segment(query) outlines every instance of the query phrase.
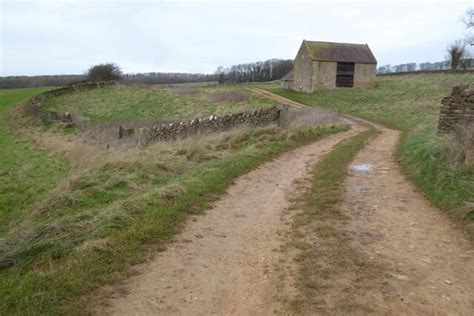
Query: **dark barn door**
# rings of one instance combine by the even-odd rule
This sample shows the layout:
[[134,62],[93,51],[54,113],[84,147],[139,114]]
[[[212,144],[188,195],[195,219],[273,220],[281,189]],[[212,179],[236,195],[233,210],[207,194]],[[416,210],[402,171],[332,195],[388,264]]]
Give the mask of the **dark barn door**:
[[353,87],[354,76],[354,72],[355,64],[353,63],[338,62],[337,64],[336,83],[336,87]]

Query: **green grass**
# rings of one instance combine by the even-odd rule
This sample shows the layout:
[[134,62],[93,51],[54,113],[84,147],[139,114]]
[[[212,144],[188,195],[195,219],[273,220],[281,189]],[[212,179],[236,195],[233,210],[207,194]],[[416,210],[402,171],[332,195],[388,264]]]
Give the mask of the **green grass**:
[[[347,283],[338,283],[339,279],[353,277],[361,278],[366,276],[365,271],[371,266],[363,258],[367,256],[355,251],[345,235],[340,230],[344,223],[345,217],[340,210],[340,204],[343,200],[344,186],[344,181],[347,175],[349,165],[359,150],[363,148],[368,139],[376,134],[375,129],[369,129],[336,146],[325,158],[314,167],[308,184],[298,190],[299,195],[293,199],[291,208],[301,210],[293,218],[286,249],[296,249],[294,260],[298,269],[296,280],[297,294],[293,297],[286,299],[290,309],[299,314],[311,314],[319,311],[324,314],[343,314],[349,311],[354,312],[358,307],[353,297],[354,288],[347,288]],[[337,310],[328,311],[324,301],[325,293],[330,288],[338,288],[340,302],[331,304],[337,306]],[[368,310],[359,310],[362,314]]]
[[427,74],[419,75],[409,75],[377,78],[376,89],[341,89],[307,94],[291,91],[286,91],[275,85],[260,87],[288,98],[312,106],[321,106],[332,110],[378,121],[388,126],[403,131],[398,151],[398,157],[405,173],[425,194],[432,203],[444,210],[459,223],[464,224],[470,235],[474,237],[472,207],[470,203],[474,202],[474,171],[472,167],[462,167],[449,164],[443,157],[449,140],[437,136],[436,132],[441,99],[450,94],[452,85],[474,82],[474,74]]
[[[199,138],[192,138],[180,141],[156,143],[146,147],[119,147],[107,150],[99,146],[95,149],[100,152],[99,159],[92,160],[83,167],[73,169],[65,180],[47,191],[22,209],[22,216],[15,219],[15,225],[8,228],[0,242],[0,262],[4,267],[0,272],[0,314],[80,314],[89,312],[82,308],[87,305],[88,295],[99,286],[127,276],[130,272],[130,266],[145,259],[148,253],[160,250],[184,222],[189,214],[198,214],[216,200],[237,177],[286,151],[332,133],[347,130],[347,126],[317,127],[305,127],[286,129],[271,126],[263,128],[236,130]],[[65,142],[64,150],[81,145],[83,140],[74,135],[54,137]],[[75,150],[76,155],[91,155],[88,151]],[[106,96],[110,92],[106,90],[101,90]]]
[[261,87],[285,97],[312,106],[321,106],[332,110],[375,120],[397,129],[406,130],[411,129],[421,124],[428,124],[433,127],[437,124],[441,99],[450,93],[452,85],[465,83],[474,81],[474,74],[431,74],[426,75],[408,75],[395,77],[377,77],[376,89],[340,89],[318,92],[310,94],[284,90],[275,85],[262,85]]
[[10,127],[13,123],[9,114],[10,110],[17,104],[24,101],[30,97],[41,92],[48,90],[48,88],[30,88],[28,89],[18,89],[0,90],[0,146],[1,150],[0,159],[0,236],[2,236],[7,228],[12,219],[20,219],[23,215],[23,211],[35,200],[41,198],[46,192],[55,187],[60,179],[66,177],[68,172],[68,162],[60,157],[54,156],[43,150],[38,149],[30,145],[25,141],[17,137]]
[[[145,88],[137,87],[118,86],[61,96],[45,101],[43,105],[49,109],[65,112],[66,111],[83,118],[90,123],[118,122],[123,121],[169,119],[189,119],[208,116],[214,114],[218,115],[278,104],[273,101],[253,94],[240,87],[227,86],[223,87],[207,87],[179,86],[168,88],[154,86]],[[235,100],[235,95],[240,96],[243,101]],[[224,100],[215,100],[219,94]]]

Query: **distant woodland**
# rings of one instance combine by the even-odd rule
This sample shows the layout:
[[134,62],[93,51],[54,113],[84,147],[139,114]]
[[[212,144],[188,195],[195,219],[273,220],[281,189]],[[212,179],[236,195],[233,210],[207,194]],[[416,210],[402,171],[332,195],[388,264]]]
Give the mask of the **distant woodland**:
[[[265,61],[254,62],[234,65],[227,67],[220,66],[213,74],[189,73],[163,73],[157,72],[130,74],[122,74],[120,81],[124,84],[169,84],[202,82],[237,83],[266,82],[280,79],[293,68],[293,60],[274,59],[270,59]],[[42,76],[16,76],[0,77],[0,88],[21,88],[47,86],[65,86],[81,82],[87,81],[86,75],[46,75]],[[380,74],[419,71],[442,70],[447,70],[452,68],[448,61],[439,61],[441,62],[412,63],[408,63],[396,65],[388,65],[380,66],[376,71]],[[470,69],[474,68],[474,59],[463,59],[461,69]]]

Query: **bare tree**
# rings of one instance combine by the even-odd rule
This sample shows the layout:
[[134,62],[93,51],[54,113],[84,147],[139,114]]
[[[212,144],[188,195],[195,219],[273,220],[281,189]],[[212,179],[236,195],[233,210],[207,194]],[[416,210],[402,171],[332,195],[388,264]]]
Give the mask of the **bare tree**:
[[468,30],[468,31],[468,32],[465,36],[465,40],[472,46],[474,46],[474,33],[470,30],[474,29],[474,8],[469,8],[466,12],[462,19],[462,21],[465,25]]
[[469,8],[466,12],[463,18],[462,19],[463,22],[466,26],[466,28],[473,28],[474,26],[474,8]]
[[117,64],[111,63],[107,63],[105,64],[101,64],[93,66],[86,72],[86,76],[88,80],[94,82],[98,81],[102,81],[119,80],[122,76],[122,72],[120,68]]
[[377,73],[382,74],[391,73],[392,71],[392,66],[388,64],[387,65],[381,66],[377,69]]
[[447,47],[448,56],[447,56],[450,63],[451,69],[458,69],[458,67],[462,65],[462,58],[464,57],[466,44],[463,40],[457,40],[451,44]]

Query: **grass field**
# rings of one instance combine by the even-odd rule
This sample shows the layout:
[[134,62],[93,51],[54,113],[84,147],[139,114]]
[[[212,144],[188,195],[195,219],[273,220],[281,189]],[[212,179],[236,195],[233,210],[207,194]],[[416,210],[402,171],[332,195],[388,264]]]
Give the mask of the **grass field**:
[[252,94],[241,87],[232,86],[224,87],[183,86],[165,87],[161,86],[141,87],[118,86],[61,96],[44,102],[44,106],[49,109],[72,113],[80,116],[90,123],[99,123],[121,121],[164,119],[190,119],[198,117],[205,117],[213,114],[218,115],[235,112],[267,106],[276,105],[274,101]]
[[4,234],[10,221],[14,219],[16,220],[22,217],[24,210],[30,206],[34,200],[39,198],[44,195],[47,191],[55,187],[60,179],[68,175],[68,162],[63,158],[49,154],[47,151],[32,147],[26,141],[15,136],[14,132],[9,127],[11,122],[9,122],[10,117],[9,112],[13,106],[36,94],[48,90],[47,88],[30,88],[28,89],[22,89],[0,90],[0,146],[1,150],[0,163],[0,237]]
[[474,166],[458,165],[451,163],[447,157],[447,153],[451,142],[449,138],[436,136],[436,132],[441,98],[450,94],[452,85],[474,82],[474,74],[436,74],[408,75],[377,78],[376,89],[340,89],[309,94],[283,90],[277,85],[264,85],[260,87],[280,95],[311,106],[317,106],[382,122],[388,126],[403,131],[402,137],[399,147],[399,156],[400,162],[407,176],[418,185],[430,201],[444,210],[459,223],[474,237],[474,210],[471,205],[474,200]]
[[[12,122],[8,109],[43,89],[30,90],[3,91],[1,119],[4,127],[0,131],[0,138],[11,153],[2,155],[2,170],[8,170],[1,177],[16,176],[18,181],[2,187],[2,204],[4,229],[0,244],[0,314],[81,314],[89,293],[100,285],[122,278],[130,272],[129,267],[147,257],[147,253],[161,249],[173,234],[177,232],[189,214],[198,214],[221,195],[235,178],[286,151],[329,134],[345,130],[347,126],[309,127],[293,127],[286,129],[273,126],[254,129],[245,128],[199,138],[141,146],[121,146],[109,148],[87,144],[77,135],[56,135],[41,128],[30,127],[28,133],[22,131],[21,122]],[[212,88],[204,95],[194,94],[197,100],[216,93],[215,103],[222,98],[225,105],[229,90],[233,98],[248,95],[244,88]],[[144,118],[138,112],[123,112],[121,118],[105,110],[91,116],[91,121]],[[94,93],[105,95],[103,103],[96,103],[95,107],[108,106],[116,101],[115,91],[106,90],[87,91],[83,96],[88,102]],[[257,104],[270,104],[265,100],[255,100],[251,95],[248,101],[234,105],[243,109],[251,108]],[[144,100],[153,99],[148,93],[156,92],[158,100],[163,94],[175,92],[140,88]],[[25,140],[30,135],[37,135],[40,140],[34,142],[56,154],[35,148]],[[201,109],[190,106],[182,110],[191,116],[197,115]],[[36,166],[25,181],[24,170],[30,170],[30,165]],[[149,104],[149,113],[161,113]],[[22,134],[21,139],[9,131],[14,124],[12,130]],[[21,119],[17,105],[15,119]],[[120,88],[127,92],[137,88]],[[81,97],[79,92],[72,99]],[[233,106],[228,104],[221,109]]]

